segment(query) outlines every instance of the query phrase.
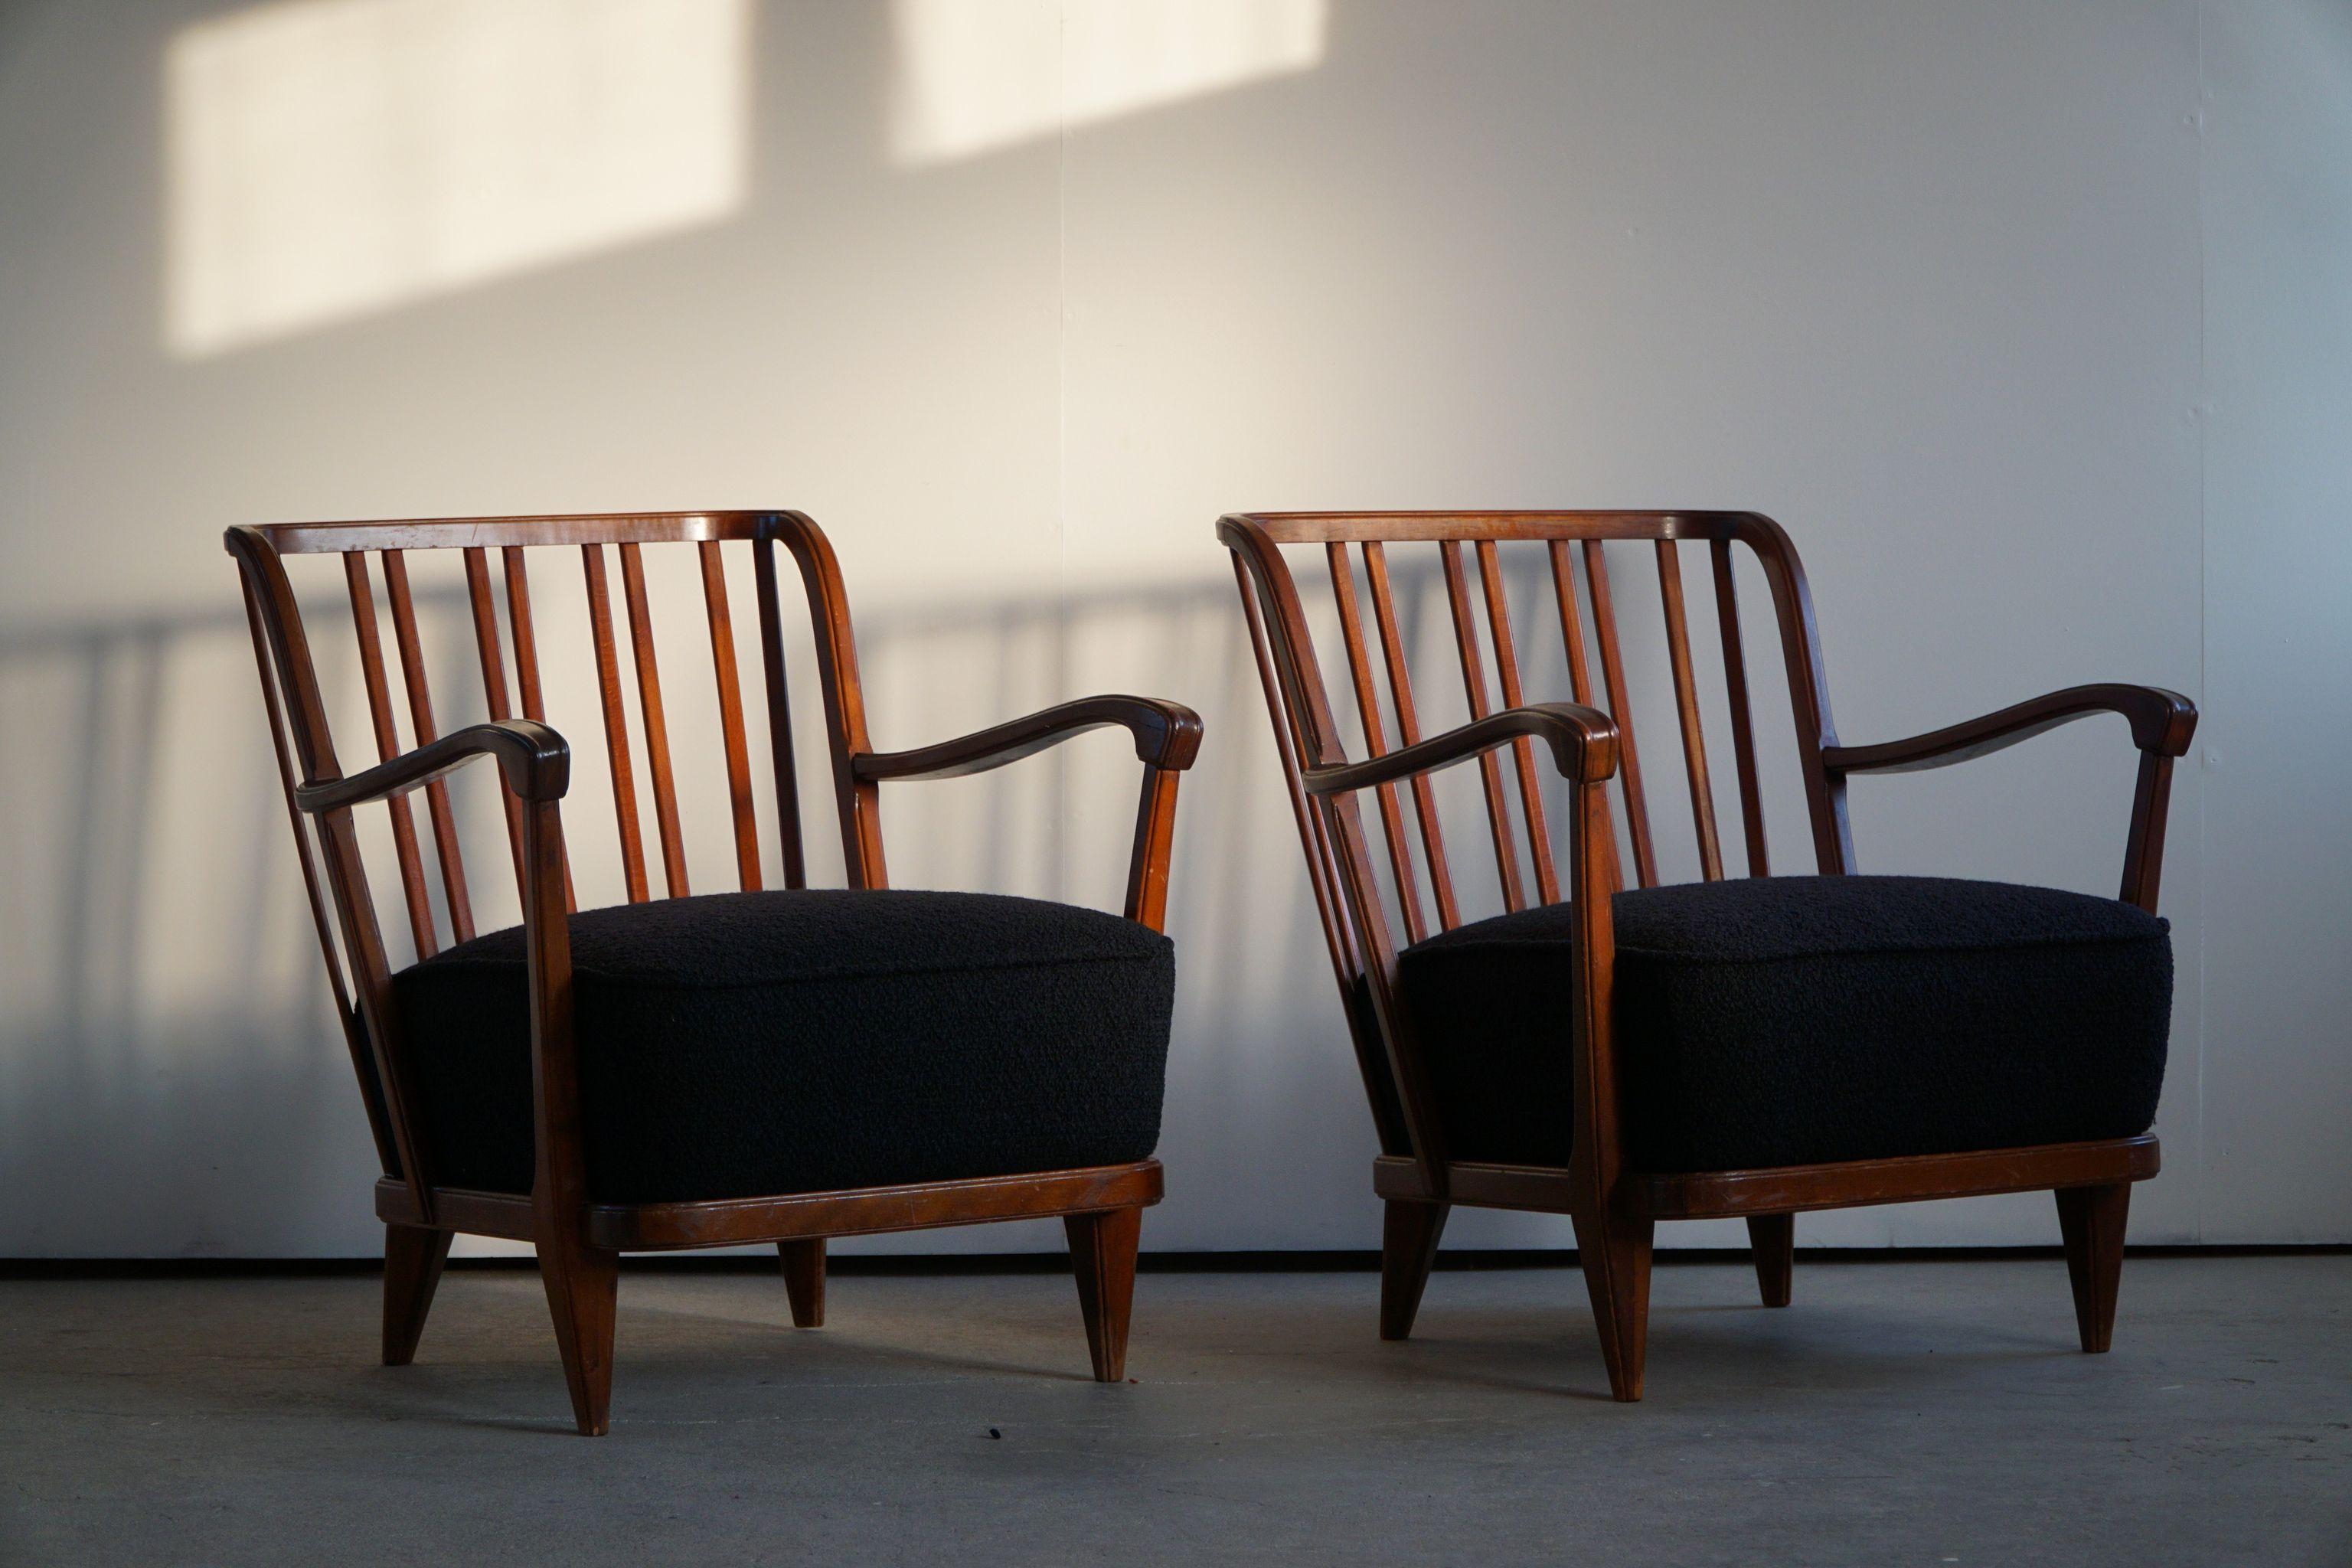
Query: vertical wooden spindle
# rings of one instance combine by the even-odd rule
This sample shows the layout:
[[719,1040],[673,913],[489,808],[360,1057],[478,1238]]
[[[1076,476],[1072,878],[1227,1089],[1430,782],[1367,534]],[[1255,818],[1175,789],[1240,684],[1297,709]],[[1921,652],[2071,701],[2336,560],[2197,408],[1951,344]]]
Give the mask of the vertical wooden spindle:
[[1717,817],[1715,812],[1688,637],[1683,584],[1676,543],[1665,538],[1655,544],[1671,668],[1703,876],[1708,880],[1722,879],[1723,872]]
[[[414,744],[422,746],[438,738],[404,558],[399,550],[382,552],[387,600],[394,627],[395,643],[411,713]],[[436,778],[425,784],[426,805],[455,942],[471,941],[475,931],[461,851],[446,782]]]
[[1753,731],[1753,721],[1738,610],[1730,541],[1719,538],[1710,543],[1720,635],[1723,648],[1748,875],[1754,877],[1769,876],[1769,863]]
[[1570,553],[1566,541],[1553,539],[1548,546],[1561,631],[1570,670],[1573,698],[1579,704],[1592,704],[1591,682],[1580,619],[1577,608]]
[[[371,578],[362,552],[352,551],[342,556],[379,761],[389,762],[402,752],[390,699],[374,608]],[[439,951],[410,806],[405,794],[392,795],[386,802],[394,837],[399,871],[416,954],[421,960]]]
[[602,544],[591,543],[582,545],[588,605],[609,763],[627,895],[631,902],[646,902],[649,895],[640,820],[627,738],[625,710],[618,673],[616,642]]
[[782,651],[782,625],[773,540],[764,534],[754,542],[755,584],[760,614],[763,672],[767,693],[770,742],[778,802],[780,850],[785,888],[795,889],[805,886],[805,869],[798,809],[796,776],[786,669]]
[[[524,718],[545,723],[546,713],[536,651],[535,630],[522,546],[505,546],[500,550],[509,625],[512,629],[518,687]],[[567,912],[575,912],[579,907],[568,857],[563,869]]]
[[[1372,756],[1384,755],[1388,749],[1345,542],[1332,542],[1326,550],[1368,753]],[[1417,942],[1429,934],[1412,861],[1400,787],[1392,783],[1378,786],[1376,793],[1383,829],[1409,942]]]
[[758,890],[761,886],[755,816],[753,810],[748,751],[735,647],[719,542],[706,539],[698,545],[711,642],[740,887],[745,890]]
[[[1580,616],[1578,610],[1571,552],[1566,540],[1549,541],[1548,551],[1561,634],[1569,667],[1573,700],[1588,706],[1593,703],[1592,687]],[[1622,889],[1622,868],[1614,850],[1613,827],[1610,843],[1610,871],[1613,880],[1612,891]]]
[[1641,773],[1631,705],[1628,697],[1602,542],[1588,538],[1582,547],[1592,605],[1594,626],[1611,711],[1619,731],[1622,793],[1624,800],[1639,887],[1656,886],[1657,869]]
[[[1496,652],[1498,677],[1504,707],[1513,709],[1522,706],[1523,696],[1497,549],[1494,541],[1481,540],[1475,544],[1490,633]],[[1559,889],[1540,795],[1539,778],[1532,742],[1524,737],[1514,743],[1513,751],[1540,901],[1548,905],[1559,900]]]
[[667,890],[670,897],[688,897],[689,889],[646,591],[639,544],[623,542],[618,547],[650,779],[652,784]]
[[[512,718],[500,640],[483,548],[468,547],[462,552],[478,652],[483,676],[487,710],[493,721]],[[524,859],[523,829],[520,803],[503,788],[499,789],[520,895],[524,891]]]
[[[1441,562],[1471,716],[1475,720],[1492,712],[1458,542],[1448,541],[1440,542]],[[1477,761],[1506,908],[1513,912],[1527,908],[1527,900],[1511,828],[1500,761],[1492,750],[1480,754]]]
[[[1374,540],[1360,545],[1398,725],[1400,746],[1410,745],[1422,739],[1402,639],[1382,545]],[[1418,773],[1409,782],[1442,930],[1451,930],[1461,922],[1451,880],[1433,792],[1426,773]]]

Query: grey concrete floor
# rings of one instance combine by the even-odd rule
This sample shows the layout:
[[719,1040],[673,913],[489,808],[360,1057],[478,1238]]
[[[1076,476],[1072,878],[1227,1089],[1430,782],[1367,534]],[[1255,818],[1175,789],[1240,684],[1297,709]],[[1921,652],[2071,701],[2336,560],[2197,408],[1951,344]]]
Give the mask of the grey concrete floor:
[[1091,1384],[1068,1279],[1040,1274],[837,1277],[824,1330],[791,1330],[779,1280],[749,1271],[625,1273],[612,1436],[573,1437],[536,1277],[518,1270],[452,1270],[414,1368],[374,1365],[376,1280],[367,1276],[0,1281],[0,1561],[16,1563],[988,1563],[2154,1564],[2352,1563],[2352,1257],[2133,1258],[2112,1354],[2076,1352],[2063,1264],[2053,1259],[1800,1263],[1793,1308],[1761,1310],[1745,1263],[1664,1264],[1657,1272],[1646,1403],[1610,1404],[1578,1275],[1559,1268],[1439,1273],[1412,1342],[1378,1342],[1370,1274],[1149,1274],[1139,1281],[1129,1385]]

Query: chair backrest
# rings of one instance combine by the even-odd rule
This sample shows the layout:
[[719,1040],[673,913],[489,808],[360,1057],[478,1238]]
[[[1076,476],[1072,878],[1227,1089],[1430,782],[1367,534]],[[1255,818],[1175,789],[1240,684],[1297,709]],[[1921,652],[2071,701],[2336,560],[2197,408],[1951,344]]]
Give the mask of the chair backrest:
[[[691,544],[697,552],[709,635],[707,677],[715,680],[737,886],[756,890],[763,882],[747,707],[764,707],[783,885],[805,884],[775,546],[791,551],[806,588],[850,885],[879,888],[885,880],[874,787],[851,777],[848,757],[869,749],[849,613],[835,558],[820,530],[798,512],[719,512],[287,524],[230,530],[226,542],[239,564],[263,688],[316,926],[388,1173],[410,1136],[397,1106],[387,1107],[367,1032],[375,1019],[396,1080],[400,1048],[389,999],[390,971],[365,872],[351,839],[352,809],[326,814],[317,825],[320,852],[292,792],[358,771],[338,749],[287,563],[294,557],[339,557],[372,728],[367,742],[378,762],[433,741],[453,703],[436,704],[408,567],[413,552],[459,552],[484,710],[489,719],[548,720],[530,565],[570,559],[583,595],[626,896],[632,902],[691,891],[644,552],[649,545]],[[476,935],[473,890],[446,784],[436,778],[421,791],[440,893],[438,916],[410,795],[385,801],[407,930],[420,959]],[[727,556],[748,551],[756,585],[761,702],[747,703],[727,580]],[[612,579],[615,560],[660,879],[656,887],[632,744]],[[508,795],[505,822],[519,891],[526,879],[524,815]],[[404,703],[396,703],[377,611],[378,570]],[[566,861],[566,905],[578,907]]]
[[[1423,739],[1390,547],[1429,544],[1437,552],[1459,677],[1473,719],[1528,701],[1510,617],[1504,550],[1539,551],[1574,700],[1608,712],[1620,731],[1619,800],[1638,886],[1654,886],[1660,876],[1641,737],[1635,733],[1606,545],[1647,542],[1654,556],[1699,870],[1709,880],[1725,876],[1725,858],[1692,649],[1684,542],[1706,545],[1721,649],[1746,874],[1767,875],[1769,865],[1747,660],[1735,584],[1733,546],[1752,551],[1770,585],[1819,871],[1844,873],[1853,862],[1843,780],[1822,767],[1822,750],[1834,742],[1808,587],[1792,543],[1775,522],[1754,513],[1563,511],[1235,514],[1220,521],[1220,536],[1231,549],[1319,913],[1388,1152],[1403,1152],[1402,1122],[1381,1107],[1395,1102],[1365,984],[1368,969],[1393,980],[1396,945],[1385,910],[1352,908],[1342,889],[1379,886],[1351,797],[1312,803],[1301,786],[1301,769],[1350,761],[1284,547],[1321,545],[1336,604],[1339,637],[1363,745],[1374,757]],[[1390,896],[1406,943],[1464,922],[1448,849],[1427,775],[1375,789]],[[1488,838],[1505,907],[1513,911],[1563,897],[1531,741],[1478,759]],[[1370,633],[1355,575],[1359,562],[1370,605]]]

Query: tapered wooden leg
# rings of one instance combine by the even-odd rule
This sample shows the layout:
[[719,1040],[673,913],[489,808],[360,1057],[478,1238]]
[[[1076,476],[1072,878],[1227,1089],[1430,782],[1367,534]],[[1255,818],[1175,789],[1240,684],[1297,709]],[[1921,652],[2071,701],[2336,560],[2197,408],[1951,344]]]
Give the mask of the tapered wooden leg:
[[1140,1207],[1127,1207],[1096,1213],[1066,1215],[1065,1221],[1094,1373],[1096,1380],[1108,1383],[1122,1381],[1133,1292],[1141,1213]]
[[1651,1219],[1577,1215],[1574,1221],[1580,1253],[1613,1396],[1622,1403],[1642,1399],[1654,1226]]
[[539,1266],[555,1326],[561,1355],[579,1431],[583,1436],[602,1436],[607,1432],[616,1300],[618,1255],[566,1237],[542,1237],[538,1246]]
[[1450,1208],[1447,1204],[1389,1200],[1385,1205],[1379,1335],[1385,1341],[1404,1341],[1411,1333]]
[[454,1237],[451,1231],[394,1224],[386,1226],[383,1312],[383,1363],[388,1366],[405,1366],[412,1362]]
[[778,1246],[792,1316],[795,1326],[802,1328],[822,1327],[825,1316],[826,1244],[824,1237],[781,1241]]
[[2065,1247],[2082,1349],[2088,1353],[2105,1352],[2110,1348],[2126,1223],[2131,1184],[2127,1183],[2056,1190],[2055,1197]]
[[1793,1214],[1750,1215],[1747,1221],[1762,1302],[1768,1308],[1787,1307],[1791,1300],[1793,1259]]

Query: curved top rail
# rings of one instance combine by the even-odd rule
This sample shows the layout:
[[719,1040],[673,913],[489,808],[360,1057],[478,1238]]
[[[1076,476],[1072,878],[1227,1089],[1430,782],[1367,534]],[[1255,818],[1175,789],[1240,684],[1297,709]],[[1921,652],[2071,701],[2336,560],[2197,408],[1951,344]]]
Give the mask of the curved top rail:
[[1749,513],[1723,510],[1439,510],[1247,512],[1228,515],[1255,524],[1277,544],[1372,542],[1390,542],[1536,540],[1711,540],[1733,537]]
[[725,510],[385,520],[268,524],[257,529],[280,554],[296,554],[392,550],[748,540],[775,536],[782,520],[794,514],[781,510]]

